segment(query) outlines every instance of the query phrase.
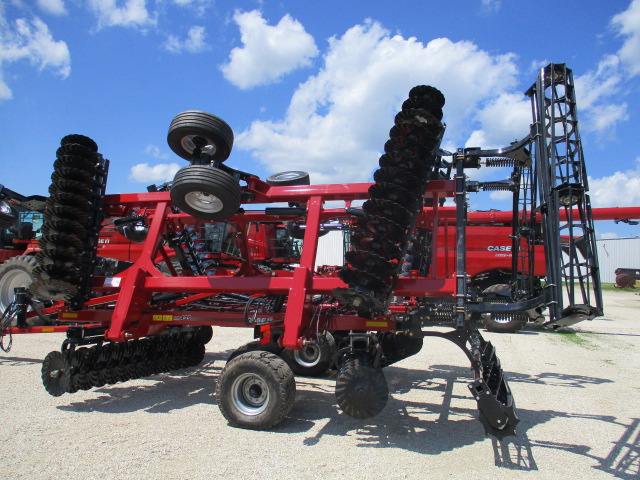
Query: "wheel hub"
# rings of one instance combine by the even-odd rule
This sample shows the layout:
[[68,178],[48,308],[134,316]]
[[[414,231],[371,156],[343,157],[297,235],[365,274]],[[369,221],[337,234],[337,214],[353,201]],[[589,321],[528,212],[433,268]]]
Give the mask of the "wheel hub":
[[299,350],[294,351],[294,357],[297,363],[304,367],[312,367],[318,364],[321,358],[321,354],[320,349],[317,344],[311,344],[313,345],[308,345]]
[[0,306],[3,310],[7,308],[10,303],[13,302],[15,294],[14,293],[15,288],[22,287],[28,287],[34,279],[26,272],[17,270],[12,272],[7,273],[5,277],[5,281],[0,287]]
[[233,383],[232,388],[232,401],[234,406],[245,415],[252,416],[258,415],[267,408],[269,401],[269,392],[266,382],[260,377],[251,373],[247,373],[239,376]]
[[201,191],[194,191],[185,195],[185,202],[191,207],[199,211],[211,213],[215,213],[221,211],[224,206],[223,202],[216,196],[207,192]]
[[191,153],[197,148],[199,147],[202,153],[206,153],[210,155],[214,155],[217,150],[215,143],[212,141],[199,135],[188,135],[182,138],[181,143],[182,147],[187,151]]

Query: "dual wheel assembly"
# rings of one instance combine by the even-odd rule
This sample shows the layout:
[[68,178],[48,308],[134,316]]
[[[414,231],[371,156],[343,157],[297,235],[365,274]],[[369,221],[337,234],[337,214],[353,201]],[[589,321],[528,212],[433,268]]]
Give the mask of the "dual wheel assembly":
[[[170,194],[173,204],[186,213],[200,219],[214,221],[225,221],[238,211],[242,202],[243,191],[239,183],[241,173],[223,165],[231,152],[234,139],[233,131],[225,121],[207,112],[192,110],[177,114],[170,124],[167,140],[172,151],[182,158],[190,161],[190,165],[184,167],[177,172],[172,183]],[[292,171],[275,174],[266,179],[267,183],[275,186],[310,185],[309,175],[305,172]]]

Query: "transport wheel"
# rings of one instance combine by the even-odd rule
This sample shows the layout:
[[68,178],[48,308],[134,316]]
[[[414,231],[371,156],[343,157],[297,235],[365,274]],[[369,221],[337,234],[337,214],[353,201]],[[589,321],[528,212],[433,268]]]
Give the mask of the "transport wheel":
[[173,203],[179,208],[190,215],[200,219],[220,221],[227,219],[236,213],[241,203],[242,190],[237,181],[228,173],[210,166],[190,165],[179,170],[175,175],[170,193]]
[[328,331],[324,337],[315,342],[304,346],[299,350],[283,350],[281,355],[289,364],[295,374],[304,376],[315,377],[323,376],[330,368],[336,348],[336,342]]
[[273,186],[285,186],[306,185],[310,185],[310,178],[309,173],[302,171],[287,171],[286,172],[282,172],[269,176],[265,182]]
[[213,160],[224,161],[229,157],[233,145],[234,137],[232,129],[225,121],[209,113],[195,110],[190,110],[178,114],[172,121],[169,128],[167,139],[169,145],[173,152],[187,160],[191,160],[196,146],[200,147],[202,152],[211,155]]
[[0,228],[4,229],[10,227],[17,222],[18,218],[18,214],[14,207],[5,201],[0,201]]
[[349,416],[360,419],[370,418],[381,412],[386,405],[388,398],[388,386],[382,370],[374,368],[365,359],[357,358],[347,358],[341,365],[336,378],[335,395],[340,408]]
[[242,354],[235,358],[227,364],[219,376],[216,391],[217,401],[222,414],[232,426],[257,430],[265,430],[271,428],[285,418],[293,405],[296,385],[293,373],[285,361],[276,355],[266,351],[256,351]]
[[[34,280],[34,269],[39,265],[33,256],[17,256],[9,259],[0,266],[0,312],[4,312],[7,308],[15,299],[15,288],[22,287],[28,288]],[[39,310],[45,306],[42,301],[33,301],[32,304],[39,316],[28,319],[29,326],[37,326],[49,323],[44,317],[40,316]]]
[[53,396],[58,397],[67,392],[71,380],[70,365],[68,360],[62,352],[56,351],[51,351],[45,358],[42,365],[41,374],[43,384],[47,392]]
[[213,336],[213,330],[211,326],[201,326],[196,329],[195,337],[198,342],[204,345],[208,344],[211,340]]
[[17,256],[9,259],[0,266],[0,310],[5,311],[8,306],[14,301],[15,296],[14,289],[20,287],[28,287],[34,281],[33,270],[37,265],[36,259],[31,256]]
[[266,344],[261,344],[257,339],[244,345],[235,350],[227,359],[227,363],[239,356],[247,352],[264,351],[272,353],[279,356],[284,349],[278,345],[274,341]]

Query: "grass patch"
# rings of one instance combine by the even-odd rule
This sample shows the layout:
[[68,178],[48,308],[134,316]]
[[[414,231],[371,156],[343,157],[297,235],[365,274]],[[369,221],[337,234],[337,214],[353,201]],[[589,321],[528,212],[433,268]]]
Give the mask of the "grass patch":
[[592,341],[597,336],[592,334],[583,333],[579,333],[574,331],[561,329],[549,332],[557,339],[563,342],[569,343],[580,347],[592,350],[599,349],[600,347],[599,343]]
[[616,285],[616,284],[609,283],[605,283],[603,284],[602,285],[602,290],[605,291],[626,292],[636,292],[640,291],[640,289],[639,289],[635,287],[627,287],[621,288]]

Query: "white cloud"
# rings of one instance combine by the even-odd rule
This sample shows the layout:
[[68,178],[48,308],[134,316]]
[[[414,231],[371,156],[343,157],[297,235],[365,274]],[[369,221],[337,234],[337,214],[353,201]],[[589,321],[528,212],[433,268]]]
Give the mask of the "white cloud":
[[14,25],[4,24],[5,30],[0,38],[0,100],[13,98],[10,88],[4,81],[2,73],[5,65],[26,59],[40,70],[50,69],[65,79],[70,74],[71,64],[69,49],[64,41],[55,41],[51,35],[47,26],[43,21],[36,17],[31,22],[22,18],[15,20]]
[[141,163],[132,166],[130,170],[129,181],[141,183],[152,182],[160,183],[161,182],[172,181],[176,173],[181,167],[176,163],[162,164],[158,164],[151,166],[147,163]]
[[492,12],[497,12],[501,7],[501,0],[481,0],[482,9],[487,13]]
[[629,116],[627,112],[627,104],[624,103],[619,105],[613,104],[597,105],[591,108],[588,116],[583,126],[584,131],[593,131],[603,133],[613,133],[615,130],[618,123],[624,121],[628,120]]
[[640,74],[640,0],[633,0],[625,11],[614,16],[611,21],[611,25],[617,31],[619,35],[625,37],[623,45],[617,53],[628,73],[632,76]]
[[473,115],[480,105],[487,104],[515,86],[517,73],[513,54],[491,56],[470,42],[454,42],[445,38],[435,39],[425,45],[412,38],[392,36],[377,22],[351,27],[341,38],[331,38],[321,71],[299,86],[292,99],[285,117],[277,121],[255,121],[248,130],[237,136],[235,144],[240,148],[253,151],[253,155],[273,172],[289,170],[305,170],[311,172],[312,183],[341,183],[368,180],[377,163],[395,116],[412,86],[430,84],[442,90],[447,100],[444,110],[449,127],[445,136],[454,144],[467,137],[473,122]]
[[589,187],[591,199],[593,207],[620,207],[640,205],[640,157],[636,159],[636,167],[634,170],[616,171],[613,175],[600,178],[589,178]]
[[206,50],[210,47],[205,43],[206,33],[205,28],[201,26],[194,26],[189,31],[185,40],[180,40],[176,35],[170,35],[164,45],[165,49],[173,53],[181,53],[185,51],[191,53],[198,53]]
[[509,191],[492,191],[489,196],[493,200],[498,201],[503,202],[501,201],[512,200],[513,198],[513,192]]
[[158,159],[169,159],[169,155],[165,153],[162,153],[159,147],[155,145],[150,144],[145,148],[144,153]]
[[214,0],[172,0],[174,4],[180,7],[188,8],[190,12],[194,14],[199,17],[204,15],[207,9],[214,5]]
[[620,37],[624,38],[622,47],[614,54],[608,54],[603,57],[595,69],[575,78],[576,94],[581,116],[583,130],[587,132],[596,132],[600,134],[610,134],[614,133],[619,123],[628,120],[628,105],[624,103],[613,103],[611,99],[620,97],[626,81],[630,77],[640,74],[640,0],[632,0],[626,10],[612,17],[610,24]]
[[146,6],[146,0],[125,0],[121,1],[115,0],[88,0],[88,4],[96,16],[98,21],[98,28],[116,26],[143,28],[149,26],[153,26],[157,23],[157,19],[155,15],[151,15]]
[[605,55],[599,63],[596,69],[575,78],[576,99],[582,120],[581,126],[584,131],[589,132],[610,133],[614,132],[618,123],[628,119],[626,103],[616,104],[609,101],[610,97],[619,98],[619,93],[624,80],[619,57],[615,55]]
[[486,149],[505,147],[515,140],[520,140],[528,135],[532,120],[530,99],[526,98],[521,94],[509,93],[503,93],[496,98],[491,100],[475,115],[482,128],[473,132],[466,143],[466,147],[480,147]]
[[221,69],[225,77],[233,84],[242,89],[246,89],[259,85],[273,83],[286,74],[298,68],[310,65],[310,59],[318,55],[318,50],[313,39],[299,22],[288,15],[283,16],[276,26],[269,26],[257,10],[244,13],[236,12],[234,19],[240,29],[243,46],[232,49],[228,63],[224,64]]
[[64,0],[37,0],[38,7],[46,12],[55,15],[63,15],[67,13],[64,4]]

